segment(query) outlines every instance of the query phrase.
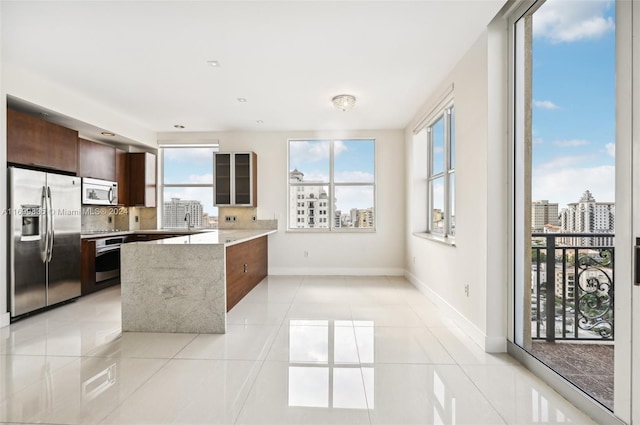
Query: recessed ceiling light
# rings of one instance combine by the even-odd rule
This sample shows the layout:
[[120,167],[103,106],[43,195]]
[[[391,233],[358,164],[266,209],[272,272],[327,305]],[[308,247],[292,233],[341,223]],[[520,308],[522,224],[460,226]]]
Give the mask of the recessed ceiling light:
[[186,127],[183,125],[177,124],[173,126],[176,128],[179,129],[183,129]]
[[263,120],[256,120],[256,123],[261,124],[265,123],[264,122]]
[[115,133],[107,131],[102,131],[101,133],[102,135],[111,137],[115,136]]
[[247,101],[247,99],[245,98],[237,98],[238,102],[242,103],[246,103]]
[[216,60],[209,60],[211,61],[207,61],[210,66],[215,67],[220,67],[220,62]]

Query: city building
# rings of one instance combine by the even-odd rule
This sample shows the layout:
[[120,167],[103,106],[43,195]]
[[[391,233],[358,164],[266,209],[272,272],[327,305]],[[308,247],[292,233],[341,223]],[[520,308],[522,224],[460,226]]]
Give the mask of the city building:
[[296,169],[290,172],[290,182],[302,183],[303,182],[310,185],[298,186],[293,186],[294,190],[290,192],[290,207],[289,211],[290,217],[290,225],[299,228],[330,228],[330,222],[329,214],[330,210],[329,202],[326,190],[326,186],[322,182],[304,181],[304,173]]
[[[567,208],[562,209],[560,213],[560,223],[562,233],[578,233],[603,234],[603,236],[564,238],[566,244],[574,246],[613,246],[615,229],[615,204],[612,202],[597,202],[591,192],[587,189],[578,202],[568,204]],[[606,236],[610,234],[613,236]]]
[[543,232],[546,225],[550,225],[555,226],[559,225],[558,210],[558,203],[551,203],[547,200],[532,201],[531,216],[531,229],[533,233]]
[[163,211],[164,228],[196,228],[209,227],[209,223],[204,222],[203,206],[201,202],[196,200],[183,200],[179,198],[173,198],[169,201],[165,201]]

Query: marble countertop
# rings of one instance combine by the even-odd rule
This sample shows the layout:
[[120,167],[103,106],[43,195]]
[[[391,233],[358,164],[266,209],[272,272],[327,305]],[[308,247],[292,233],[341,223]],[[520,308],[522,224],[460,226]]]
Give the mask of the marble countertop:
[[138,230],[106,231],[87,232],[81,234],[81,239],[104,238],[104,237],[123,236],[137,234],[159,234],[180,235],[182,234],[189,235],[207,232],[214,232],[218,230],[199,229],[197,230],[171,229],[155,229],[151,230]]
[[[221,244],[228,246],[244,242],[264,236],[276,233],[277,229],[240,229],[228,230],[213,230],[182,236],[178,236],[159,240],[140,242],[134,242],[136,243],[166,245],[182,245],[186,244],[195,245],[217,245]],[[174,232],[166,232],[172,234]]]

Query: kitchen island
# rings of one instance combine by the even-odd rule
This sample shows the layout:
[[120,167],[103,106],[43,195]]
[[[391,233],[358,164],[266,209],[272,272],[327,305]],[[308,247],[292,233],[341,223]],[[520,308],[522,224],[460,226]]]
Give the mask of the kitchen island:
[[181,333],[226,333],[226,312],[267,275],[267,236],[277,230],[256,229],[252,230],[220,230],[145,242],[122,244],[121,253],[122,330],[127,331]]

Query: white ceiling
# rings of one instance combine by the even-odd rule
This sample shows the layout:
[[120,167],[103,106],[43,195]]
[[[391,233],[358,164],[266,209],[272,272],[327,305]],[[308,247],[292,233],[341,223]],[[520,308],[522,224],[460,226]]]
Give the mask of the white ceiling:
[[[427,98],[476,39],[503,4],[505,0],[353,1],[70,1],[10,1],[2,0],[2,60],[30,70],[128,117],[144,128],[158,132],[175,131],[174,124],[183,124],[186,131],[382,129],[403,129]],[[349,93],[358,97],[355,109],[347,113],[333,109],[330,98],[339,93]],[[222,66],[213,69],[208,60],[218,60]],[[240,97],[248,99],[246,103],[237,102]]]

